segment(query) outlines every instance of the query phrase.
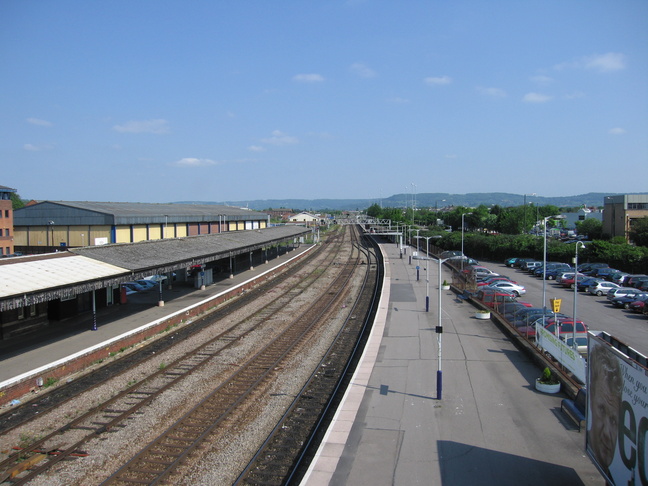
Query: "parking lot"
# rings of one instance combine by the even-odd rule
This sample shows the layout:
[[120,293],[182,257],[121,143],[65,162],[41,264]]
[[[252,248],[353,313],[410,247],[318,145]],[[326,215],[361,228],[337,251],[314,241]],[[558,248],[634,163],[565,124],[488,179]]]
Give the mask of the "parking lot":
[[[577,298],[577,309],[576,318],[585,322],[591,331],[604,331],[621,341],[629,345],[643,355],[648,355],[648,321],[645,316],[626,310],[618,309],[609,304],[605,295],[598,297],[585,292],[579,292]],[[530,302],[535,307],[542,307],[543,280],[518,269],[506,267],[505,263],[482,262],[480,263],[495,272],[508,277],[526,287],[527,293],[517,300]],[[562,300],[560,312],[569,316],[573,316],[574,290],[563,288],[553,280],[545,280],[545,287],[548,309],[552,308],[548,299],[557,298]]]

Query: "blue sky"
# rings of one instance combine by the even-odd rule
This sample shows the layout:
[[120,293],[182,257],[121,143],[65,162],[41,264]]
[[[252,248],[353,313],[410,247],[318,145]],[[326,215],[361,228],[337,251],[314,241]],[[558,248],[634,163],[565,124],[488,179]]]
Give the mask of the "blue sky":
[[22,197],[33,199],[150,202],[191,200],[223,202],[283,198],[381,198],[400,193],[433,193],[506,192],[558,197],[593,192],[648,192],[648,3],[644,0],[570,0],[252,1],[49,1],[3,0],[0,4],[0,155],[3,169],[0,185],[16,188]]

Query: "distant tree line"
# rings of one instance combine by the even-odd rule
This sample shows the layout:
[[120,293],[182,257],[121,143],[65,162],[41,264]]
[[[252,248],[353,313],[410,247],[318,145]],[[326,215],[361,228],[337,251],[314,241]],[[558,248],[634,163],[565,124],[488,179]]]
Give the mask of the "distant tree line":
[[[382,208],[375,203],[366,211],[369,216],[419,228],[419,236],[438,236],[434,243],[442,250],[461,250],[461,228],[463,214],[464,232],[463,245],[465,254],[478,260],[502,261],[513,256],[543,259],[544,247],[544,236],[528,234],[536,224],[547,218],[547,228],[561,227],[563,220],[550,218],[566,210],[551,205],[506,207],[481,205],[476,208],[457,207],[449,211],[438,211],[427,209]],[[579,262],[605,262],[614,268],[632,273],[648,273],[648,216],[635,221],[629,236],[633,244],[628,244],[623,237],[613,237],[603,234],[601,222],[592,218],[576,223],[577,233],[587,240],[585,248],[579,248]],[[547,238],[547,260],[572,263],[575,253],[574,244],[561,241],[555,238]]]

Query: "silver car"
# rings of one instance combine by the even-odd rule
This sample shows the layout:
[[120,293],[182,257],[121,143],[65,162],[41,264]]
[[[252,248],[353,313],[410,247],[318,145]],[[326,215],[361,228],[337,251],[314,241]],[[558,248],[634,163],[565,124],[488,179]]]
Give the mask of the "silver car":
[[588,287],[588,292],[593,295],[602,296],[603,294],[607,294],[608,291],[614,289],[621,287],[613,282],[603,281],[599,281],[594,284]]

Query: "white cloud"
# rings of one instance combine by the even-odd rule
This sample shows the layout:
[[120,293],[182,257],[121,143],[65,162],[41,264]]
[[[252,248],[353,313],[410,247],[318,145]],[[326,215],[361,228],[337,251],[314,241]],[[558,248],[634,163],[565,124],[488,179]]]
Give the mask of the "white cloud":
[[210,159],[200,158],[183,158],[170,164],[179,167],[203,167],[215,165],[218,163]]
[[53,146],[48,144],[39,146],[32,144],[24,144],[22,149],[29,151],[42,151],[49,150],[53,149]]
[[564,96],[563,94],[563,98],[568,100],[581,98],[585,97],[585,94],[584,93],[579,91],[575,91],[575,92],[565,94]]
[[574,69],[585,69],[594,70],[600,72],[611,72],[625,69],[626,66],[625,55],[620,53],[608,53],[600,55],[595,55],[583,57],[572,61],[561,63],[555,66],[554,69],[559,70],[571,68]]
[[507,96],[506,92],[503,90],[498,88],[494,88],[478,87],[477,90],[479,93],[484,95],[499,98],[503,98]]
[[278,130],[272,132],[272,137],[262,139],[261,142],[268,144],[279,146],[295,144],[299,142],[297,138],[286,134]]
[[318,82],[322,82],[324,81],[324,77],[319,74],[298,74],[293,77],[293,80],[299,82],[313,83]]
[[248,147],[248,150],[255,152],[262,152],[266,150],[264,147],[260,146],[253,145]]
[[530,78],[533,82],[538,84],[542,86],[546,86],[550,84],[554,81],[551,77],[543,75],[536,75],[538,76],[533,76]]
[[350,66],[350,71],[355,74],[361,77],[367,78],[371,78],[377,75],[375,71],[366,65],[362,63],[355,63]]
[[52,126],[52,123],[46,120],[35,118],[29,118],[28,117],[27,122],[34,125],[48,127]]
[[626,133],[625,129],[618,127],[616,127],[609,130],[608,133],[612,135],[621,135]]
[[549,95],[546,95],[538,93],[531,92],[531,93],[526,94],[523,99],[523,101],[531,103],[542,103],[550,101],[553,97]]
[[129,121],[123,124],[113,126],[113,130],[122,133],[142,133],[161,134],[165,134],[169,132],[168,121],[163,119],[152,119],[154,120]]
[[444,75],[445,76],[435,77],[428,77],[424,79],[424,82],[429,85],[433,86],[440,85],[446,85],[452,83],[452,78]]
[[584,64],[586,69],[593,69],[600,72],[609,72],[625,69],[625,55],[618,53],[607,53],[607,54],[591,56],[584,59]]

